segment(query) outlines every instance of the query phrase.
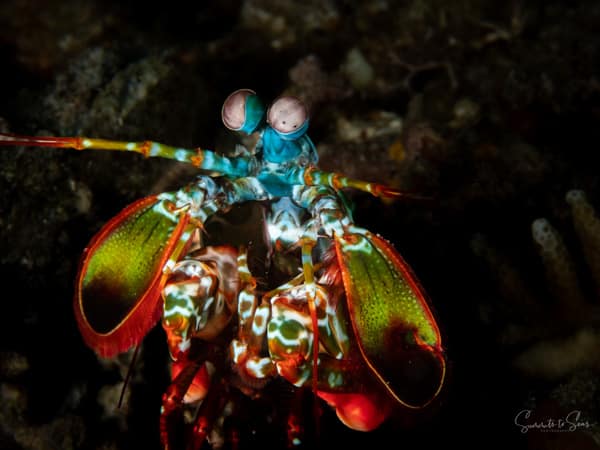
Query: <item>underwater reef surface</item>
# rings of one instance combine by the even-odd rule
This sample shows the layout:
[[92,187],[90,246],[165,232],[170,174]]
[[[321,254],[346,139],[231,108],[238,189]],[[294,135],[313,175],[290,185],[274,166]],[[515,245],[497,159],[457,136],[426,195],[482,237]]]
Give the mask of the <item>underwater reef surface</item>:
[[[366,194],[349,191],[356,223],[389,239],[415,271],[430,297],[447,350],[450,369],[447,386],[438,404],[416,417],[395,417],[374,432],[362,433],[346,428],[324,407],[315,439],[321,446],[356,444],[409,448],[472,444],[484,448],[589,449],[600,447],[600,184],[596,156],[600,135],[600,6],[595,2],[457,0],[373,1],[314,1],[232,0],[153,6],[140,1],[46,1],[4,0],[0,5],[0,131],[36,135],[79,135],[125,140],[152,140],[180,146],[210,148],[225,153],[234,151],[239,138],[225,129],[220,119],[222,101],[238,88],[253,88],[267,102],[283,93],[295,94],[310,104],[310,135],[320,153],[320,167],[427,196],[429,200],[381,201]],[[160,449],[158,418],[161,396],[168,383],[168,357],[162,328],[156,327],[145,340],[122,406],[117,407],[130,354],[104,362],[82,343],[72,311],[73,285],[81,252],[97,230],[128,204],[142,196],[177,188],[195,177],[195,170],[172,161],[144,159],[134,154],[0,147],[0,272],[4,285],[0,339],[0,449]],[[257,401],[242,400],[247,412],[239,447],[285,445],[285,431],[271,423],[289,398],[280,393]]]

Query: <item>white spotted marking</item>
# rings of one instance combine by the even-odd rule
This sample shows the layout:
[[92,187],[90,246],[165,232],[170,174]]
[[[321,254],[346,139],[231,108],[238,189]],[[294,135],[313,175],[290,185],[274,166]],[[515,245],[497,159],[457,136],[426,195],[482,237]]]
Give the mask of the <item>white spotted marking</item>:
[[230,347],[232,352],[233,360],[235,364],[239,364],[246,353],[247,354],[248,344],[235,339],[231,341]]
[[342,386],[343,384],[343,378],[340,374],[335,372],[331,372],[328,376],[327,382],[329,386],[333,388]]
[[259,307],[256,311],[254,317],[252,328],[253,333],[257,336],[261,336],[265,334],[267,327],[268,320],[270,311],[268,307]]
[[246,363],[246,368],[254,377],[259,378],[263,378],[267,376],[269,372],[269,370],[272,366],[272,361],[268,358],[264,357],[262,358],[250,358]]

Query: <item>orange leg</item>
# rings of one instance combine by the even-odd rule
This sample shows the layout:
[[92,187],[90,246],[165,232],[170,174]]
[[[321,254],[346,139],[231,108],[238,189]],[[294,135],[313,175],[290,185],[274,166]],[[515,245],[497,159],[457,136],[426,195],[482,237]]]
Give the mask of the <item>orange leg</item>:
[[160,434],[162,444],[165,450],[173,450],[177,448],[175,439],[171,431],[176,423],[181,419],[180,415],[182,403],[185,395],[198,372],[204,365],[198,362],[188,362],[174,379],[163,395],[160,420]]

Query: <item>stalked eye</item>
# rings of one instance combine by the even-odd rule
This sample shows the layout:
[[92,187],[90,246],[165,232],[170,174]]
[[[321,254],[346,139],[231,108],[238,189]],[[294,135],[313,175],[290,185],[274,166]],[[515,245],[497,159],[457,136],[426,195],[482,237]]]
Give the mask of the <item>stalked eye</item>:
[[273,129],[279,133],[288,134],[298,131],[304,128],[308,120],[308,112],[303,102],[297,98],[289,96],[282,96],[274,101],[270,107],[267,114],[267,121]]
[[228,96],[223,105],[222,110],[222,119],[225,126],[230,129],[235,130],[239,130],[244,124],[246,115],[245,110],[246,98],[250,95],[255,95],[253,91],[246,89],[242,89],[234,92]]
[[258,97],[255,92],[249,89],[240,89],[229,95],[225,101],[222,108],[222,121],[227,128],[236,131],[242,131],[249,134],[255,131],[261,123],[265,112],[265,107]]

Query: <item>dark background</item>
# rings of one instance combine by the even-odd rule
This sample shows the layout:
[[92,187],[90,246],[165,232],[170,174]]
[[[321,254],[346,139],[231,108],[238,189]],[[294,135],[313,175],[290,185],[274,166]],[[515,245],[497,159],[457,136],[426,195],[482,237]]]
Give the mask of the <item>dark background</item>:
[[[324,409],[316,444],[309,436],[307,445],[406,448],[473,444],[480,448],[597,448],[600,442],[599,335],[600,224],[589,219],[591,234],[579,239],[565,195],[571,189],[583,189],[592,207],[600,205],[597,157],[600,130],[600,3],[592,2],[458,0],[382,1],[274,1],[176,2],[153,7],[145,2],[4,0],[0,5],[0,131],[135,140],[149,139],[180,146],[204,146],[224,152],[233,150],[236,140],[220,123],[220,105],[231,91],[244,87],[255,89],[267,102],[284,92],[300,96],[311,106],[311,136],[320,151],[320,167],[430,196],[432,201],[380,201],[362,193],[348,192],[356,205],[355,222],[389,239],[414,269],[429,294],[443,334],[450,367],[448,385],[437,405],[417,418],[400,414],[372,433],[355,432],[342,426],[331,411]],[[158,422],[161,395],[168,383],[166,345],[159,326],[147,336],[124,407],[115,409],[129,358],[101,362],[81,341],[72,312],[71,300],[79,256],[92,235],[122,208],[142,196],[178,187],[192,179],[195,171],[171,161],[141,159],[138,155],[5,147],[0,150],[0,273],[3,283],[0,336],[0,449],[159,449]],[[241,399],[248,416],[239,424],[241,448],[286,445],[282,427],[266,420],[289,403],[284,386],[257,402]],[[581,411],[578,431],[521,433],[513,421],[521,410],[532,410],[529,424],[564,418],[573,411]],[[561,243],[550,259],[541,256],[530,232],[533,220],[547,218]],[[315,424],[308,404],[306,416],[309,432]]]

